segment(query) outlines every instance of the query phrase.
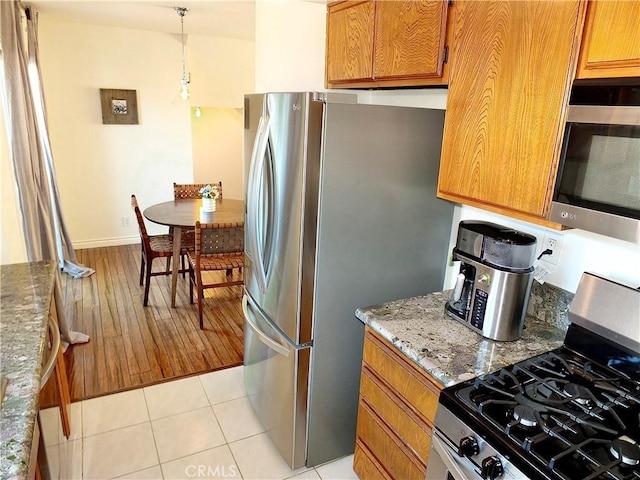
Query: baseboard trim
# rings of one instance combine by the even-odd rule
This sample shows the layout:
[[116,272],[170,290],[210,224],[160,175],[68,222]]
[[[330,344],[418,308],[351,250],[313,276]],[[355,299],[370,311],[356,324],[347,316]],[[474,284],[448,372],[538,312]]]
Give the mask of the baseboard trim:
[[98,239],[73,242],[73,247],[75,250],[93,248],[115,246],[119,246],[133,244],[140,244],[140,239],[139,235],[135,235],[128,237],[109,238],[103,239]]

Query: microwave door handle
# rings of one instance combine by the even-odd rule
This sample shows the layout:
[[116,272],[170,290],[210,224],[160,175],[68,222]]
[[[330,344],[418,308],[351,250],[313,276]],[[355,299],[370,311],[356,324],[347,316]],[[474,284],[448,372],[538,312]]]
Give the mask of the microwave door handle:
[[253,148],[249,172],[247,204],[247,237],[248,245],[247,254],[252,260],[256,274],[258,285],[261,292],[266,292],[266,275],[263,255],[259,232],[263,230],[262,220],[259,214],[261,207],[261,192],[260,185],[263,180],[264,170],[264,164],[268,145],[270,116],[262,116],[260,119]]
[[454,478],[456,480],[470,480],[465,473],[461,470],[456,461],[450,453],[447,446],[444,443],[439,437],[437,433],[434,431],[431,442],[432,447],[437,453],[449,472]]
[[640,109],[636,106],[613,106],[591,105],[570,105],[567,115],[567,122],[582,123],[588,123],[610,125],[621,125],[640,126]]
[[251,329],[262,343],[277,353],[287,358],[290,354],[289,349],[274,340],[261,330],[250,311],[248,303],[253,303],[249,298],[247,294],[244,294],[242,302],[242,308],[245,319]]

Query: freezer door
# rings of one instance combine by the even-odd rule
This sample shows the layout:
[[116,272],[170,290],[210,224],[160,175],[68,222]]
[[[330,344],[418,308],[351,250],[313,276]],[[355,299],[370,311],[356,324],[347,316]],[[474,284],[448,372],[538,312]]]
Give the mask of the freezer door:
[[294,346],[279,332],[273,327],[247,295],[243,299],[243,309],[245,321],[244,332],[245,363],[244,370],[245,387],[251,403],[265,430],[282,456],[292,469],[304,466],[306,461],[307,403],[310,346]]
[[[245,96],[245,164],[246,178],[245,267],[245,289],[268,318],[272,321],[297,345],[311,341],[311,299],[313,292],[313,267],[315,255],[315,236],[319,182],[320,144],[323,103],[312,100],[310,93],[279,93]],[[310,268],[303,267],[306,262]]]

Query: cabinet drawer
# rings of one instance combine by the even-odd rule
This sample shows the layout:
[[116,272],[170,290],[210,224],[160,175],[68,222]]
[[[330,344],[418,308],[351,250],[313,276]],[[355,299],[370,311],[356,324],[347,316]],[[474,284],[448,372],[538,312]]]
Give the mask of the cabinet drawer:
[[396,397],[393,393],[374,379],[366,367],[361,377],[360,393],[362,398],[398,436],[400,440],[426,464],[428,457],[430,446],[431,430],[428,424],[401,400]]
[[365,445],[359,440],[356,441],[353,465],[353,469],[354,471],[360,479],[373,480],[393,480],[386,473],[383,466],[379,464]]
[[411,364],[398,352],[392,347],[387,346],[368,326],[365,335],[363,354],[363,362],[373,371],[383,384],[386,383],[390,389],[406,399],[408,404],[432,425],[435,417],[440,389],[426,378],[426,374]]
[[357,438],[362,439],[363,442],[380,464],[384,465],[386,470],[393,478],[405,480],[424,480],[426,472],[426,465],[422,462],[399,440],[389,428],[370,408],[365,402],[360,402],[358,413]]

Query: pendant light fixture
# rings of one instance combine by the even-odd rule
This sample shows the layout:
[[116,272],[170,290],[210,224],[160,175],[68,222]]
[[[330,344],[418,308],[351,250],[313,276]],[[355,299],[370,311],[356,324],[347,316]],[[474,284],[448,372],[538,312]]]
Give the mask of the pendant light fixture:
[[174,7],[176,12],[180,16],[181,26],[181,33],[182,55],[182,65],[181,88],[180,95],[181,99],[185,101],[189,98],[190,94],[188,90],[188,86],[190,82],[190,73],[187,73],[186,68],[185,46],[184,31],[184,17],[188,11],[188,8],[182,7]]

